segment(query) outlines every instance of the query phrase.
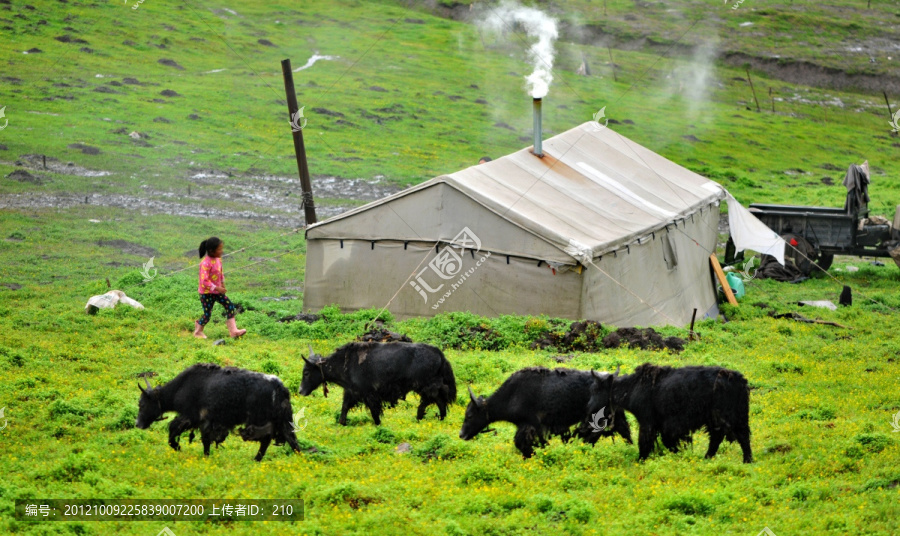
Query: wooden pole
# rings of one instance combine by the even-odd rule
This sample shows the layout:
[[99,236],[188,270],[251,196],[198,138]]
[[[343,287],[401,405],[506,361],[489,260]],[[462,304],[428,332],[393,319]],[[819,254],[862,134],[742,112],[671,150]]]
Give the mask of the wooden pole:
[[751,89],[755,103],[756,103],[757,111],[760,112],[760,106],[758,100],[756,96],[755,91],[749,71],[749,69],[746,70],[746,71],[748,79]]
[[[302,129],[292,129],[293,140],[301,185],[302,195],[306,224],[310,225],[317,222],[309,172],[308,167]],[[291,121],[295,114],[299,111],[293,79],[290,59],[285,59],[281,63],[289,112],[289,121]]]
[[737,306],[738,303],[727,281],[727,279],[715,254],[710,254],[710,261],[714,271],[722,287],[728,302],[732,305]]
[[775,106],[773,92],[772,88],[770,87],[768,91],[769,91],[769,95],[771,100],[772,110],[773,113],[775,113]]

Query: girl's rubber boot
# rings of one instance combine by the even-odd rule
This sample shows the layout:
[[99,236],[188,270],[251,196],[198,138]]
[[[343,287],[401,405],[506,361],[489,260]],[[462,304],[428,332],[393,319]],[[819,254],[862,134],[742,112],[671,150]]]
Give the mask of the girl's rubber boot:
[[199,323],[195,321],[195,330],[193,334],[195,337],[204,339],[208,337],[203,333],[203,327]]
[[246,333],[246,329],[236,329],[236,319],[233,317],[228,319],[226,323],[227,325],[230,337],[235,338],[242,336]]

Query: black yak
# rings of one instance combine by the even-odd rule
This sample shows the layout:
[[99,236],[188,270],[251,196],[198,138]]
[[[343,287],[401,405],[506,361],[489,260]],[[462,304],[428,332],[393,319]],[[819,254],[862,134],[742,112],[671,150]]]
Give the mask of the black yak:
[[233,367],[223,367],[213,364],[194,364],[167,383],[152,389],[147,381],[147,390],[138,385],[142,393],[139,402],[139,411],[135,426],[144,430],[154,422],[161,420],[164,413],[173,411],[178,414],[169,425],[169,443],[175,451],[180,450],[178,438],[182,432],[199,428],[204,449],[204,455],[208,456],[211,442],[221,443],[235,426],[244,425],[241,434],[245,441],[256,440],[261,444],[255,459],[260,462],[273,438],[277,446],[287,442],[295,452],[300,450],[293,430],[292,411],[289,391],[277,377]]
[[[704,427],[709,434],[710,442],[706,457],[710,458],[715,455],[723,439],[739,442],[742,450],[744,463],[752,463],[749,421],[749,391],[746,379],[740,372],[714,366],[693,366],[675,368],[644,363],[631,374],[616,378],[613,384],[612,404],[633,413],[639,422],[639,459],[647,459],[654,447],[657,436],[661,437],[664,446],[673,452],[678,452],[680,442],[690,441],[692,433]],[[597,378],[593,389],[588,411],[596,411],[603,406],[610,403],[607,382],[602,378]]]
[[[558,435],[565,442],[574,435],[591,444],[595,443],[601,435],[611,436],[618,432],[627,442],[632,442],[629,428],[624,412],[613,407],[608,407],[608,414],[601,415],[600,407],[591,414],[587,412],[588,404],[595,381],[591,371],[557,368],[552,370],[542,367],[531,367],[514,372],[489,398],[477,397],[469,387],[470,400],[459,436],[464,440],[470,440],[480,433],[492,422],[501,421],[511,422],[518,427],[513,443],[526,459],[533,455],[535,444],[545,445],[549,436]],[[604,380],[608,394],[612,385],[614,376],[606,372],[595,376]],[[573,432],[572,427],[580,423],[581,427]]]
[[450,364],[440,349],[426,344],[395,342],[391,343],[370,343],[351,342],[339,348],[331,356],[323,357],[315,354],[310,346],[310,359],[304,358],[305,363],[300,390],[301,395],[308,396],[321,384],[326,397],[328,392],[327,381],[343,387],[343,403],[339,423],[346,426],[347,411],[362,402],[370,411],[375,424],[380,425],[384,402],[393,407],[411,391],[417,393],[421,399],[417,412],[417,420],[424,418],[426,409],[431,404],[437,404],[441,420],[445,418],[448,404],[454,402],[457,394],[455,377]]

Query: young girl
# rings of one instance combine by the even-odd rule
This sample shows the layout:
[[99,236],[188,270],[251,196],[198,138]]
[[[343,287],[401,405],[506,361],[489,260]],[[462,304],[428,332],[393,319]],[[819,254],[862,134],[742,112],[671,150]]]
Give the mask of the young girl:
[[210,237],[199,245],[199,256],[204,259],[199,264],[199,295],[203,310],[203,316],[195,324],[194,336],[200,338],[207,338],[203,331],[204,325],[208,323],[215,302],[221,303],[226,309],[227,325],[230,336],[234,338],[239,337],[246,333],[246,329],[236,329],[235,307],[225,294],[224,278],[221,261],[224,245],[218,237]]

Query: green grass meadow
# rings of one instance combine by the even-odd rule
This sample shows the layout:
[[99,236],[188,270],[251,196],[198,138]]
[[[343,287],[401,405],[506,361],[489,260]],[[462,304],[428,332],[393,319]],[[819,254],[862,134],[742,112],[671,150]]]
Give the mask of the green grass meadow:
[[[361,334],[377,310],[344,315],[328,309],[316,323],[276,321],[301,309],[299,300],[267,301],[270,297],[297,298],[304,262],[302,236],[239,222],[216,221],[216,232],[227,237],[226,249],[252,248],[225,260],[231,297],[247,309],[237,319],[250,332],[241,340],[214,347],[212,340],[228,337],[220,311],[215,311],[206,342],[191,337],[192,320],[199,316],[193,259],[184,254],[195,245],[184,237],[209,229],[209,221],[109,211],[98,224],[87,209],[44,214],[2,213],[3,226],[15,238],[1,241],[0,283],[23,283],[17,291],[1,286],[0,400],[8,425],[1,431],[3,480],[0,484],[0,531],[15,534],[149,534],[168,526],[177,534],[547,534],[755,534],[767,525],[777,534],[895,534],[898,507],[900,446],[890,420],[898,412],[896,319],[898,268],[857,263],[859,272],[831,272],[856,290],[854,305],[834,312],[797,307],[797,299],[836,299],[841,286],[824,276],[797,285],[752,280],[744,304],[724,310],[729,323],[704,321],[697,329],[703,336],[679,354],[628,349],[576,354],[564,367],[631,372],[640,363],[721,365],[742,371],[751,383],[751,423],[755,464],[743,465],[737,445],[726,443],[714,459],[704,461],[706,434],[695,434],[696,445],[676,455],[661,452],[639,464],[636,446],[602,439],[595,447],[556,441],[525,462],[512,445],[513,427],[504,424],[468,443],[457,438],[467,400],[465,385],[488,395],[513,371],[532,365],[557,366],[553,351],[530,351],[530,341],[567,323],[550,319],[511,317],[484,319],[453,313],[427,320],[389,321],[388,328],[443,347],[455,370],[460,393],[445,422],[438,421],[434,407],[424,421],[415,422],[416,396],[388,410],[379,428],[362,408],[351,412],[348,427],[337,426],[341,389],[302,398],[297,395],[307,343],[323,354]],[[299,434],[303,455],[272,447],[262,463],[252,461],[257,446],[233,435],[205,460],[198,441],[176,452],[168,447],[165,421],[143,431],[133,428],[137,410],[137,373],[153,369],[163,382],[197,362],[212,362],[278,374],[292,392],[294,410],[304,409],[309,425]],[[13,500],[26,498],[298,498],[306,500],[306,521],[290,523],[109,522],[35,523],[12,520]],[[142,311],[121,307],[90,316],[81,309],[88,296],[105,291],[105,277],[147,307]],[[96,242],[120,236],[163,252],[156,261],[161,273],[145,285],[139,272],[142,258]],[[773,319],[765,313],[793,311],[839,323],[848,329]],[[487,324],[501,336],[483,341],[458,336],[463,328]],[[246,254],[270,257],[291,251],[272,261],[245,266]],[[685,337],[684,329],[669,327],[663,333]],[[408,453],[395,452],[401,442],[411,445]]]
[[[0,102],[9,124],[0,131],[0,207],[0,234],[0,534],[156,535],[167,525],[175,534],[470,535],[556,534],[757,535],[767,527],[778,536],[815,534],[894,535],[900,523],[900,341],[897,334],[900,268],[840,256],[828,272],[796,285],[753,279],[739,307],[722,306],[725,320],[698,322],[700,337],[679,353],[624,348],[594,352],[531,350],[531,342],[568,326],[569,320],[451,313],[400,322],[377,308],[344,315],[329,306],[315,323],[278,321],[302,309],[306,245],[301,225],[276,225],[259,216],[238,219],[160,214],[153,202],[178,203],[241,212],[244,201],[219,194],[224,184],[191,179],[196,173],[219,173],[262,187],[296,173],[279,62],[290,57],[296,69],[314,53],[337,56],[295,74],[313,183],[326,175],[406,186],[529,146],[533,119],[522,78],[530,72],[520,41],[484,34],[476,25],[437,17],[438,8],[397,1],[211,2],[52,0],[0,0]],[[671,4],[563,0],[538,3],[559,18],[601,28],[621,39],[649,36],[658,49],[611,48],[574,41],[559,40],[554,82],[543,106],[548,136],[584,123],[603,106],[614,130],[728,188],[741,201],[842,206],[847,191],[840,184],[848,165],[868,159],[872,170],[870,211],[891,218],[900,200],[899,139],[891,133],[883,96],[791,84],[750,70],[762,111],[757,112],[744,69],[708,64],[670,44],[695,44],[716,36],[723,51],[771,52],[852,72],[893,77],[893,64],[842,52],[846,39],[892,39],[897,2],[786,3],[748,0],[737,9],[717,1]],[[606,439],[593,446],[555,440],[525,461],[511,443],[515,428],[505,423],[467,443],[458,438],[470,387],[488,396],[514,371],[529,366],[630,371],[645,362],[673,365],[718,365],[742,371],[752,385],[750,415],[754,464],[742,464],[739,446],[725,442],[713,460],[705,460],[706,433],[677,455],[660,450],[638,463],[636,446]],[[167,445],[167,421],[137,430],[138,373],[153,370],[164,383],[192,364],[206,361],[279,375],[309,423],[298,435],[304,453],[273,446],[260,464],[252,461],[258,446],[232,435],[206,459],[198,440],[176,452]],[[297,393],[308,343],[323,355],[356,338],[377,315],[393,330],[442,348],[455,369],[459,395],[443,423],[432,406],[425,421],[415,421],[416,395],[386,411],[379,428],[361,407],[350,413],[347,427],[337,425],[342,389],[301,398]],[[294,522],[45,522],[14,519],[14,500],[49,499],[304,499],[306,520]],[[210,234],[224,238],[229,296],[243,308],[237,321],[249,334],[230,341],[219,305],[202,341],[190,336],[201,310],[197,294],[197,245]],[[84,203],[61,209],[44,200],[97,194],[136,196],[148,204],[133,209]],[[84,313],[88,297],[107,291],[107,282],[146,306]],[[798,300],[837,300],[843,284],[853,287],[854,305],[833,311],[798,306]],[[40,155],[105,175],[36,169],[27,155]],[[772,313],[797,312],[845,327],[773,319]],[[318,206],[357,206],[360,199],[317,196]],[[6,175],[23,168],[40,177],[40,183],[13,181]],[[158,273],[147,283],[139,271],[151,256]],[[591,77],[574,74],[583,54],[592,67]],[[661,333],[687,338],[685,328],[668,326]],[[491,337],[468,336],[468,329],[492,328]]]

